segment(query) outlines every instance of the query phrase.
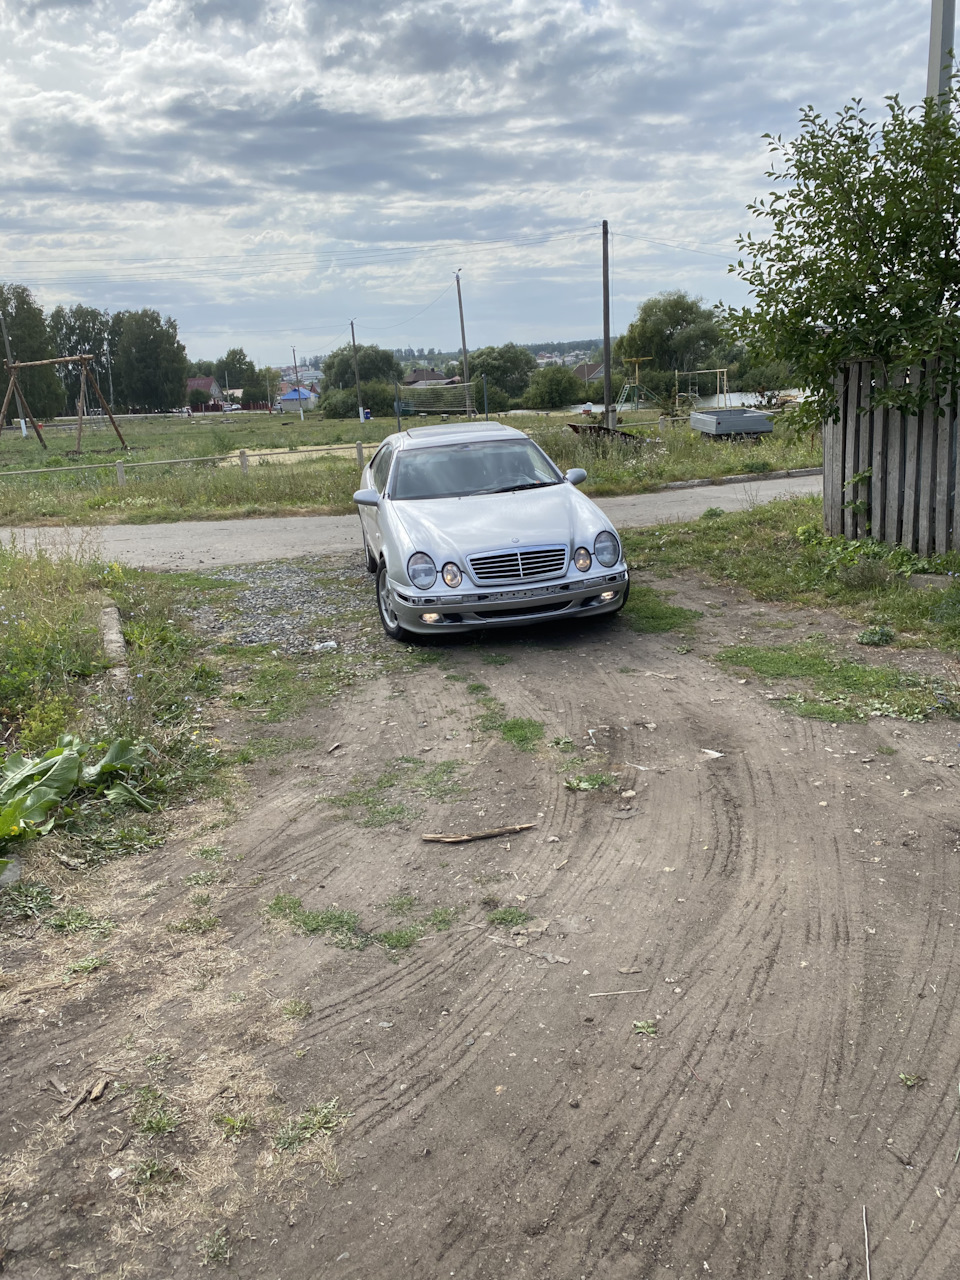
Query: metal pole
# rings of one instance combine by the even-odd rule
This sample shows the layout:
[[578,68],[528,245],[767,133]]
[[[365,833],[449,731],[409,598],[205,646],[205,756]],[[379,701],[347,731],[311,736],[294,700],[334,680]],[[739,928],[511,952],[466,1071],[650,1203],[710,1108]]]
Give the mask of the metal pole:
[[487,388],[487,376],[485,372],[482,375],[483,392],[484,402],[484,410],[485,420],[489,420]]
[[462,299],[460,279],[460,268],[455,273],[457,289],[458,302],[462,347],[462,360],[464,377],[465,397],[465,404],[469,416],[469,404],[466,389],[469,385],[469,374],[468,357],[465,332]]
[[[13,364],[11,346],[6,326],[4,312],[0,306],[0,328],[3,338],[8,366]],[[26,438],[27,434],[25,415],[18,388],[14,384],[14,394],[16,401],[22,436]],[[2,429],[2,422],[0,422],[0,429]]]
[[[608,235],[608,223],[605,218],[602,223],[602,274],[603,314],[603,359],[604,409],[603,422],[606,427],[614,427],[616,410],[611,406],[612,394],[610,325],[609,264]],[[612,413],[614,421],[610,421]]]
[[401,410],[399,383],[395,380],[395,404],[397,423],[397,428],[398,432],[402,432]]
[[294,361],[295,381],[297,392],[301,423],[304,419],[302,403],[302,395],[299,380],[299,376],[295,350],[292,346],[293,359]]
[[364,410],[362,402],[362,395],[360,385],[357,348],[355,336],[354,322],[352,319],[350,323],[354,366],[357,395],[358,411],[360,422],[364,421]]
[[939,98],[950,91],[955,31],[955,0],[932,0],[930,37],[926,96]]

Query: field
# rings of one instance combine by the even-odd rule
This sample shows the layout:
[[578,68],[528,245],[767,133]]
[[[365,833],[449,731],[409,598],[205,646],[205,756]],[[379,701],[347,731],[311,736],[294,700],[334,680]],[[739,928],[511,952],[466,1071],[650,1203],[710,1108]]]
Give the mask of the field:
[[[75,429],[65,426],[46,426],[47,452],[35,440],[8,429],[0,433],[0,525],[146,523],[190,519],[344,513],[352,510],[351,496],[356,486],[357,468],[352,446],[358,439],[371,446],[395,429],[395,420],[325,421],[317,413],[298,415],[236,414],[186,419],[172,416],[123,419],[120,425],[131,450],[125,455],[110,426],[85,427],[81,456],[74,454]],[[701,437],[684,425],[658,427],[655,414],[626,415],[625,427],[637,433],[637,443],[578,436],[564,426],[564,415],[511,415],[510,423],[530,432],[563,469],[581,465],[589,472],[585,491],[594,496],[642,492],[672,481],[820,465],[819,442],[797,441],[784,425],[758,443],[723,443]],[[330,445],[346,446],[346,456],[305,455],[303,460],[253,459],[245,476],[236,462],[224,466],[215,462],[138,469],[129,463],[222,456],[245,450],[297,450]],[[88,463],[109,463],[102,470],[67,472],[64,468]],[[121,486],[113,463],[125,461],[125,483]],[[32,469],[41,474],[14,476],[11,471]]]
[[[664,1280],[677,1275],[828,1278],[866,1274],[863,1211],[869,1220],[872,1275],[948,1280],[956,1273],[957,983],[960,979],[956,616],[950,592],[910,592],[888,562],[871,566],[796,535],[817,514],[813,503],[787,504],[627,535],[635,582],[625,614],[600,626],[529,629],[408,648],[382,638],[359,555],[177,575],[68,567],[63,589],[107,588],[121,604],[134,684],[145,684],[139,732],[170,731],[162,773],[168,797],[135,837],[118,814],[105,847],[68,827],[28,846],[27,891],[0,893],[4,954],[0,1010],[7,1053],[3,1122],[4,1276],[164,1280],[173,1275],[466,1277],[470,1280]],[[50,567],[4,579],[17,612],[39,627],[55,584]],[[503,834],[462,844],[428,842],[423,835],[496,830]],[[85,634],[87,616],[58,611],[48,625]],[[889,643],[860,642],[886,618]]]

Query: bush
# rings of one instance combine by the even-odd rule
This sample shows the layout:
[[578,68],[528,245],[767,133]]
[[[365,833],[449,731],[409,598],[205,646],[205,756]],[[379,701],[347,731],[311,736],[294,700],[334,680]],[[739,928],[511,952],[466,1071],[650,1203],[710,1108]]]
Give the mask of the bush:
[[542,409],[560,408],[575,403],[580,403],[584,398],[584,384],[569,368],[554,365],[538,369],[531,379],[530,384],[523,398],[524,407]]

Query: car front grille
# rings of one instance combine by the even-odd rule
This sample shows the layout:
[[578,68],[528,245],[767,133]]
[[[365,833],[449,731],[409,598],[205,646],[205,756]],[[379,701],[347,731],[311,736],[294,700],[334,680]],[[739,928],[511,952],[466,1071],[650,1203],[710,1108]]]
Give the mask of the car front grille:
[[536,579],[561,575],[566,568],[567,550],[566,546],[553,546],[500,551],[493,553],[469,557],[469,563],[475,580],[479,583]]

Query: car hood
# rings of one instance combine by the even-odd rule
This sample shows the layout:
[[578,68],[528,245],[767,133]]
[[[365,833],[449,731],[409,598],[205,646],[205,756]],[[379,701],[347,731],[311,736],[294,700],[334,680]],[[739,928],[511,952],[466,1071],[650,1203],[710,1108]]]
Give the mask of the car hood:
[[563,543],[574,549],[575,544],[589,540],[590,547],[597,533],[613,527],[598,507],[568,482],[542,488],[509,493],[399,502],[392,503],[393,513],[409,539],[411,549],[424,551],[436,557],[461,556],[508,547]]

